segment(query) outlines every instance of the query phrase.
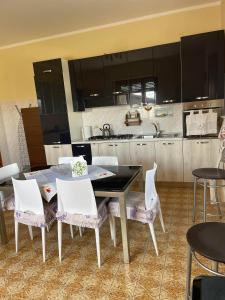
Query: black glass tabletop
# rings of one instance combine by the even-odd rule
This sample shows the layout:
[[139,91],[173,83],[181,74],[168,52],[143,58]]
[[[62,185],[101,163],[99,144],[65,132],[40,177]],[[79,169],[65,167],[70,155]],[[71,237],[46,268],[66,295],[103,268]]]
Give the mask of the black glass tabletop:
[[99,180],[94,180],[92,181],[93,189],[96,191],[124,191],[129,185],[141,170],[142,166],[100,166],[110,171],[116,175],[110,177],[98,179]]
[[[115,174],[115,175],[108,177],[95,180],[92,180],[92,183],[94,191],[120,192],[121,191],[122,192],[126,190],[126,189],[129,185],[131,183],[141,170],[142,166],[107,166],[103,165],[105,166],[99,166],[101,167],[108,170]],[[2,182],[0,182],[0,184],[5,185],[11,185],[12,183],[11,179],[9,177],[8,179]],[[23,173],[19,173],[18,175],[14,176],[17,179],[21,179],[21,180],[25,179],[25,177]]]

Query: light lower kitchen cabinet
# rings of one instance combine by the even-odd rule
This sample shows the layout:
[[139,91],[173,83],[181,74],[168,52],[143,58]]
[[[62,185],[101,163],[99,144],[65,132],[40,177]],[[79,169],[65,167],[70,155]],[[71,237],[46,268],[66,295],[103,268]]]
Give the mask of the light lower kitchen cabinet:
[[193,170],[198,168],[217,167],[217,163],[219,158],[219,154],[220,142],[218,139],[202,139],[200,140],[184,140],[183,143],[184,170],[184,181],[187,182],[192,182],[193,180],[192,172]]
[[91,148],[92,156],[99,156],[99,143],[91,143]]
[[122,142],[117,143],[113,142],[114,143],[103,143],[99,144],[99,155],[102,156],[117,156],[120,165],[129,165],[130,163],[130,144],[127,142],[125,142],[121,143]]
[[156,143],[155,141],[156,157],[156,162],[158,166],[157,173],[157,181],[178,182],[182,182],[183,180],[183,162],[182,145],[182,141],[157,141]]
[[62,156],[73,156],[72,151],[71,143],[67,145],[45,145],[45,153],[46,157],[47,165],[54,165],[58,164],[58,158]]
[[152,168],[154,163],[156,159],[155,150],[155,143],[153,142],[130,142],[130,153],[131,157],[130,164],[133,165],[142,165],[143,167],[143,175],[144,179],[145,177],[146,170],[148,170]]

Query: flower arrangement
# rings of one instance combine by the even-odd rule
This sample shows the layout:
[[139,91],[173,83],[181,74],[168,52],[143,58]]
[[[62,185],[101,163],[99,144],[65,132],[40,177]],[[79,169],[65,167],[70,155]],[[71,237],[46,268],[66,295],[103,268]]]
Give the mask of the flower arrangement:
[[80,157],[79,157],[75,159],[71,162],[72,176],[74,177],[83,176],[88,174],[87,163],[81,155]]

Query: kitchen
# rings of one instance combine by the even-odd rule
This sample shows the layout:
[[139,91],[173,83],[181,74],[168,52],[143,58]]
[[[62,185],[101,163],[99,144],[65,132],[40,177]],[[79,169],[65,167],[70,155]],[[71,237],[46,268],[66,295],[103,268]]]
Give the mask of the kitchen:
[[[158,165],[157,180],[161,182],[192,182],[192,170],[203,166],[213,167],[217,165],[221,143],[218,136],[221,125],[224,106],[224,30],[181,37],[180,42],[100,56],[69,61],[67,67],[67,62],[59,59],[34,63],[34,77],[41,114],[41,118],[44,135],[45,152],[48,165],[57,164],[58,158],[62,154],[70,156],[86,155],[87,162],[91,163],[91,156],[117,156],[120,164],[130,164],[143,165],[144,171],[150,169],[155,161]],[[204,116],[215,115],[211,130],[203,132],[201,126],[202,111]],[[188,132],[186,120],[194,113],[197,118],[194,132]],[[62,139],[60,131],[50,136],[48,132],[54,132],[49,127],[52,121],[52,126],[67,126]],[[190,81],[189,74],[194,67],[197,72]],[[65,110],[64,119],[60,120],[56,115]],[[60,102],[62,106],[55,106],[54,101]],[[103,126],[108,126],[109,130],[105,132]],[[67,106],[68,116],[67,120],[65,103]],[[133,122],[128,112],[133,114]],[[49,85],[45,91],[46,81]],[[60,75],[60,65],[63,71]],[[70,94],[70,81],[72,94]],[[57,83],[61,81],[61,87]],[[59,98],[55,98],[56,93]]]
[[[192,172],[206,167],[208,171],[217,170],[219,159],[223,163],[224,118],[224,68],[225,64],[224,13],[224,1],[205,3],[199,0],[197,6],[188,0],[173,5],[173,10],[166,12],[167,3],[163,4],[165,10],[155,15],[138,17],[136,8],[136,18],[123,21],[115,18],[99,25],[93,23],[93,27],[67,32],[60,18],[52,18],[52,25],[47,20],[49,31],[58,23],[63,28],[46,37],[31,35],[22,42],[5,37],[9,45],[0,42],[0,158],[0,199],[9,182],[1,180],[1,168],[16,163],[19,169],[19,179],[36,179],[40,176],[53,176],[54,170],[58,174],[65,171],[59,159],[82,156],[86,160],[88,172],[104,165],[93,163],[98,157],[111,159],[110,167],[106,165],[100,175],[110,177],[99,180],[91,179],[95,197],[108,197],[107,209],[115,212],[116,219],[109,214],[109,225],[103,225],[101,231],[102,263],[99,252],[99,243],[96,232],[96,250],[90,228],[75,224],[78,228],[62,229],[60,238],[60,222],[65,216],[58,216],[58,225],[46,227],[46,258],[43,238],[34,226],[29,227],[21,226],[18,246],[17,228],[14,233],[12,208],[0,209],[0,237],[6,230],[7,242],[0,245],[0,253],[9,271],[3,275],[2,297],[6,299],[9,295],[24,299],[36,297],[36,287],[42,298],[57,299],[73,298],[78,299],[101,299],[104,295],[108,299],[154,299],[163,300],[174,299],[199,300],[197,291],[199,283],[205,276],[191,279],[192,256],[196,258],[194,248],[199,236],[192,236],[195,226],[208,223],[223,225],[224,203],[223,189],[218,188],[219,204],[214,177],[201,180]],[[157,213],[147,217],[155,220],[155,233],[141,223],[126,220],[140,212],[136,207],[130,214],[125,205],[128,188],[119,190],[119,186],[106,190],[115,179],[116,184],[122,183],[127,174],[134,174],[127,184],[131,192],[137,192],[148,191],[147,175],[154,171],[158,202]],[[53,203],[59,190],[49,180],[48,185],[39,186],[43,202]],[[103,9],[104,4],[100,1],[86,13],[84,20],[94,20],[98,15],[96,8]],[[212,271],[219,277],[223,269],[211,252],[207,257],[213,261]],[[193,263],[194,276],[206,274],[202,268]],[[116,14],[125,20],[125,1],[119,5],[124,8]],[[26,277],[26,282],[19,278],[10,276],[10,272],[19,273]],[[73,12],[77,14],[73,22],[79,22],[78,14],[82,15],[82,8]],[[213,230],[221,234],[220,228],[212,229],[209,243],[214,240]],[[27,268],[34,274],[39,274],[34,283]],[[141,0],[146,8],[155,1]],[[121,219],[116,209],[118,199]],[[105,6],[105,17],[111,15]],[[203,269],[211,268],[211,260]],[[219,248],[216,237],[213,247]],[[190,295],[190,281],[194,290]],[[197,189],[196,182],[204,187]],[[106,185],[100,188],[100,180]],[[96,12],[88,17],[91,10]],[[113,157],[118,161],[114,166]],[[64,13],[61,6],[60,17]],[[46,20],[43,13],[43,25]],[[28,233],[32,241],[27,240]],[[192,223],[194,218],[197,225]]]

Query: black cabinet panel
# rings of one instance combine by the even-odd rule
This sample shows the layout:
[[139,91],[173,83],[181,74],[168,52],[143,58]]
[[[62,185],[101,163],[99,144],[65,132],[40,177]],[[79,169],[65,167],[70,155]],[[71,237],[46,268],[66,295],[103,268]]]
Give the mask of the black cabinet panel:
[[42,75],[36,76],[34,77],[38,101],[41,112],[41,114],[60,113],[67,112],[65,93],[63,79],[59,73],[59,77],[54,74],[47,73]]
[[[65,91],[64,84],[62,69],[60,69],[59,65],[59,61],[57,58],[56,60],[52,60],[44,62],[37,62],[33,64],[35,76],[34,76],[36,91],[37,96],[41,114],[48,114],[63,113],[67,112]],[[60,63],[61,65],[61,60]]]
[[127,55],[128,59],[129,79],[137,79],[149,77],[154,75],[153,53],[152,47],[148,47],[150,48],[146,48],[129,51]]
[[122,53],[107,54],[103,56],[104,74],[104,89],[105,101],[106,105],[117,105],[128,104],[129,98],[128,83],[128,79],[127,56],[127,52],[120,52]]
[[37,62],[33,64],[35,76],[34,77],[35,84],[38,101],[38,105],[40,109],[40,113],[41,123],[43,134],[44,144],[54,144],[56,143],[67,144],[71,142],[68,119],[67,110],[66,99],[62,66],[61,59],[56,59],[47,61]]
[[68,118],[67,114],[46,114],[41,116],[40,115],[43,134],[44,143],[45,145],[50,144],[70,144],[71,142],[69,127]]
[[129,102],[131,105],[138,104],[138,105],[151,103],[155,103],[155,87],[156,89],[154,74],[154,68],[153,53],[152,48],[146,48],[129,51],[127,55],[128,57],[129,84],[130,91],[129,98]]
[[70,79],[71,87],[73,102],[73,107],[74,111],[84,111],[85,109],[83,84],[82,77],[81,68],[81,64],[80,60],[71,60],[73,61],[69,61],[69,65]]
[[181,76],[180,53],[180,43],[170,43],[172,44],[167,44],[153,47],[154,69],[154,73],[156,80],[156,103],[160,104],[181,102]]
[[215,99],[220,99],[224,97],[224,31],[216,31],[214,32],[204,33],[180,38],[181,40],[182,74],[182,100],[185,102],[196,100]]
[[40,75],[48,73],[62,73],[62,68],[61,59],[52,59],[54,60],[42,61],[33,63],[34,74],[36,75]]
[[91,145],[89,144],[72,144],[72,148],[73,156],[78,156],[82,155],[87,162],[88,165],[91,165],[92,161]]
[[85,108],[111,105],[110,103],[106,103],[105,101],[104,94],[104,76],[103,61],[102,56],[98,56],[80,60],[81,64],[82,83],[83,91],[84,92],[82,92],[85,105]]

